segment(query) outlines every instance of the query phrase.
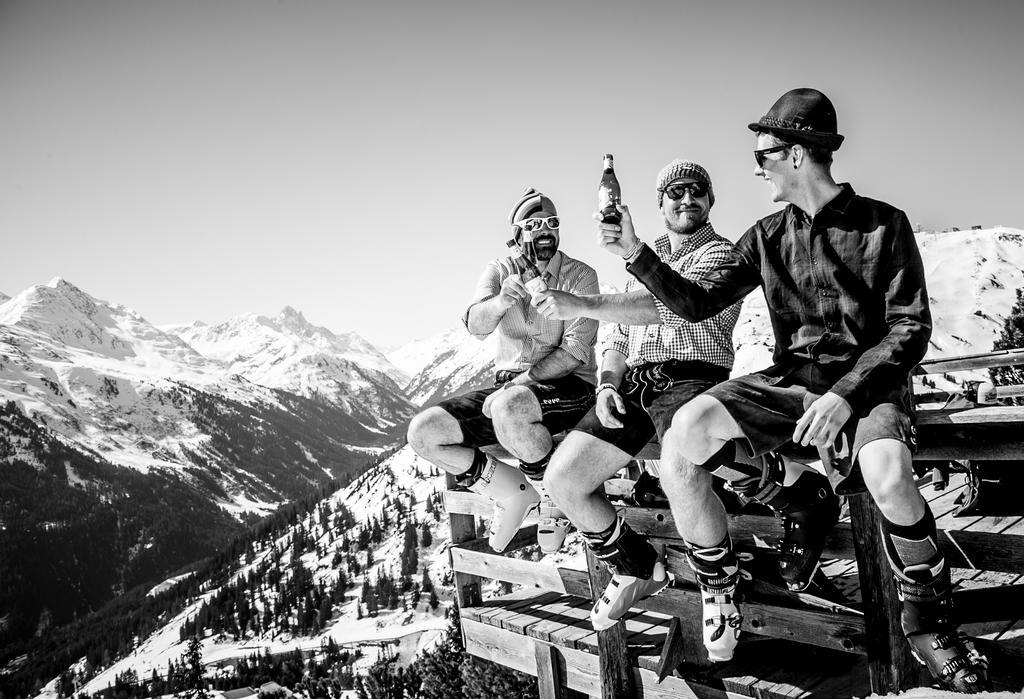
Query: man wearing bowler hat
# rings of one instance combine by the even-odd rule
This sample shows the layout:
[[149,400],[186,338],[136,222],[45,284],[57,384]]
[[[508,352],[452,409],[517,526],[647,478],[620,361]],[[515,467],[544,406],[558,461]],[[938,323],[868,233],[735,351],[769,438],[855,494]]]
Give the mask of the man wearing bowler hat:
[[[789,202],[787,207],[755,223],[738,242],[734,256],[696,282],[676,274],[637,238],[627,211],[618,227],[603,223],[625,248],[638,247],[627,259],[627,270],[678,316],[697,322],[716,313],[762,285],[775,337],[774,364],[767,369],[718,384],[680,408],[663,442],[661,479],[684,537],[692,546],[720,550],[723,560],[732,557],[724,510],[710,494],[711,474],[728,469],[736,458],[736,441],[751,455],[817,448],[834,485],[851,493],[858,485],[867,488],[883,515],[880,533],[903,604],[902,626],[914,654],[944,687],[967,693],[981,692],[987,686],[987,661],[952,622],[950,570],[938,546],[935,519],[914,483],[910,457],[916,445],[908,372],[924,357],[932,327],[922,261],[906,214],[889,204],[857,195],[849,184],[836,184],[831,172],[832,154],[841,144],[834,107],[824,93],[805,87],[787,92],[750,129],[756,134],[755,175],[764,179],[775,202]],[[807,546],[820,552],[815,536],[809,536]]]

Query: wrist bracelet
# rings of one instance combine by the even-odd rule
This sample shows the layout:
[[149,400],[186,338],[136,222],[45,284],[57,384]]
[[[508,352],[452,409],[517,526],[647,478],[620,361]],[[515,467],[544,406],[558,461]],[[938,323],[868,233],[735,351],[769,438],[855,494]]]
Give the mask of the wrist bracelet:
[[644,243],[638,239],[637,241],[626,254],[621,257],[626,261],[629,262],[638,254]]
[[596,388],[595,395],[599,395],[604,389],[610,389],[618,393],[618,387],[611,383],[606,382],[601,384]]

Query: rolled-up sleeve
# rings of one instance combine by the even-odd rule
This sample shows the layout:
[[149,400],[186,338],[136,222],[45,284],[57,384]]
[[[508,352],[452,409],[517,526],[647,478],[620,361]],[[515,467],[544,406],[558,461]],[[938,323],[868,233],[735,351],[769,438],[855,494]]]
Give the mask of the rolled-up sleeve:
[[[572,356],[584,364],[588,364],[593,356],[599,325],[597,320],[585,318],[577,318],[566,323],[564,330],[560,347]],[[596,273],[591,267],[584,267],[581,273],[566,290],[576,295],[592,295],[600,293],[598,278]]]
[[491,333],[478,334],[471,332],[469,328],[469,318],[470,310],[477,304],[497,296],[500,291],[506,273],[497,261],[492,261],[487,264],[476,285],[472,299],[462,315],[462,321],[467,330],[476,338],[481,340],[487,338]]

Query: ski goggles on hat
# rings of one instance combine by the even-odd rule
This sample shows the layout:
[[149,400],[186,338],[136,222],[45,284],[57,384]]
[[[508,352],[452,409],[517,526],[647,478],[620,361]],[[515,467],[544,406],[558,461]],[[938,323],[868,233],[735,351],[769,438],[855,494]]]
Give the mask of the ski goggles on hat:
[[525,219],[512,225],[519,227],[526,232],[534,232],[546,227],[552,230],[558,230],[560,223],[559,216],[550,216],[545,218],[539,218],[535,217]]
[[693,198],[701,198],[707,196],[709,192],[709,185],[705,182],[692,182],[688,183],[678,183],[669,185],[661,190],[669,199],[676,201],[682,199],[688,191]]

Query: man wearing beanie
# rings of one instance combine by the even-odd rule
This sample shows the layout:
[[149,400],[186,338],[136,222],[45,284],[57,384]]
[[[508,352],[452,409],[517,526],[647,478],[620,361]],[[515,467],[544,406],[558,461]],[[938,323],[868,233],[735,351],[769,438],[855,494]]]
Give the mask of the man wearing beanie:
[[[417,454],[457,477],[459,484],[491,498],[495,504],[488,541],[495,552],[504,550],[532,509],[539,509],[542,518],[538,528],[538,540],[545,551],[557,550],[565,536],[567,523],[538,492],[553,446],[552,435],[573,426],[593,405],[596,367],[593,353],[599,322],[582,318],[568,322],[541,316],[529,302],[531,297],[521,278],[516,254],[489,262],[479,280],[471,303],[462,319],[469,332],[479,339],[497,334],[494,387],[453,397],[421,412],[410,423],[407,440]],[[548,288],[581,294],[596,293],[599,289],[596,271],[559,250],[559,220],[552,199],[531,188],[523,193],[508,216],[513,239],[521,246],[525,235],[534,241],[536,264]],[[519,460],[518,469],[483,453],[480,448],[498,443]]]
[[924,356],[931,332],[931,319],[921,258],[906,214],[891,205],[857,195],[849,184],[837,184],[831,173],[832,154],[842,143],[832,102],[817,90],[802,88],[785,93],[759,121],[748,126],[756,133],[755,174],[766,181],[773,199],[790,205],[754,224],[738,242],[735,255],[698,281],[680,275],[638,240],[627,213],[619,226],[602,225],[606,235],[631,250],[626,269],[674,312],[695,322],[714,315],[760,285],[764,289],[776,342],[773,367],[719,384],[681,408],[663,442],[662,482],[685,538],[708,545],[726,535],[725,512],[710,495],[710,474],[735,461],[735,439],[752,455],[816,447],[833,482],[854,493],[855,484],[868,490],[883,515],[880,533],[903,604],[902,627],[915,655],[944,687],[966,693],[981,692],[987,685],[987,661],[952,621],[950,571],[938,544],[934,517],[914,482],[911,459],[915,443],[909,373]]
[[[623,294],[580,296],[551,290],[533,299],[544,316],[552,318],[588,317],[615,323],[604,341],[596,406],[576,425],[553,455],[544,482],[556,502],[583,534],[594,553],[608,565],[614,576],[591,612],[592,625],[599,630],[613,626],[639,599],[661,591],[668,583],[668,576],[655,550],[646,538],[632,531],[618,515],[603,494],[602,483],[630,461],[656,433],[660,439],[671,423],[674,412],[683,404],[729,376],[734,357],[732,335],[740,310],[738,303],[707,319],[694,323],[681,319],[631,278]],[[656,254],[673,272],[695,279],[729,259],[734,246],[716,233],[707,218],[715,200],[710,176],[702,166],[688,160],[673,160],[657,176],[656,194],[666,231],[655,243]],[[713,617],[726,619],[735,613],[735,606],[725,609],[716,602]],[[715,640],[711,653],[720,651]]]

